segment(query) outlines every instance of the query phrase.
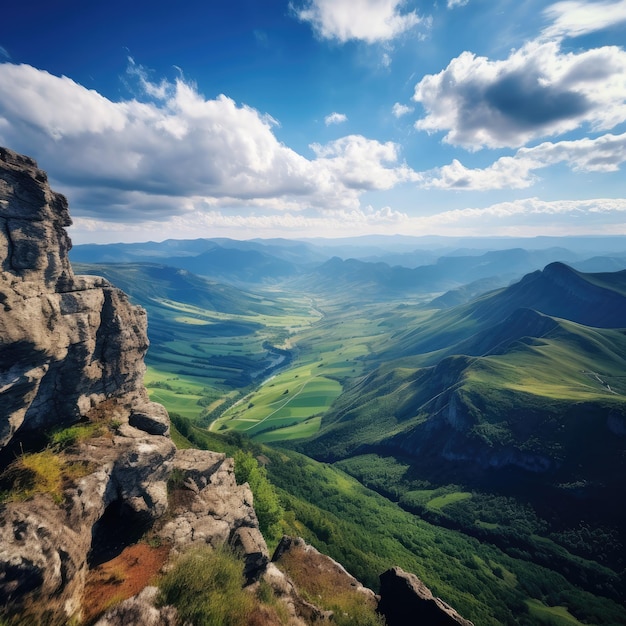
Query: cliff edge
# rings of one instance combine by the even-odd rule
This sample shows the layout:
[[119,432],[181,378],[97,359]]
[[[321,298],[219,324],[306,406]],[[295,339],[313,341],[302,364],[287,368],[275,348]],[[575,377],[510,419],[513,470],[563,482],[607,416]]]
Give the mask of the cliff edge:
[[[150,401],[143,383],[145,353],[148,347],[146,312],[130,303],[126,295],[102,278],[74,276],[67,254],[72,244],[64,228],[71,224],[66,197],[51,190],[45,173],[29,158],[0,147],[0,492],[0,612],[11,620],[31,624],[61,624],[82,619],[84,587],[90,570],[123,550],[150,530],[175,554],[194,543],[238,545],[250,563],[264,564],[269,560],[247,485],[236,485],[232,459],[212,452],[177,451],[169,436],[169,418],[164,407]],[[167,489],[173,470],[189,494],[186,507],[172,506]]]

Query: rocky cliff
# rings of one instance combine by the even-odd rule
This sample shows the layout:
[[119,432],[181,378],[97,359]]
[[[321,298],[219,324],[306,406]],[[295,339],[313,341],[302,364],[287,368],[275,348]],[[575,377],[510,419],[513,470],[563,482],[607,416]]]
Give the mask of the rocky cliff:
[[167,416],[164,408],[149,402],[142,382],[145,369],[143,358],[148,346],[145,310],[130,305],[124,293],[99,278],[74,276],[67,254],[71,244],[64,227],[71,225],[66,198],[50,190],[46,176],[32,160],[0,148],[0,305],[3,309],[0,319],[0,390],[2,394],[2,419],[0,423],[0,447],[9,446],[14,438],[78,420],[105,399],[115,397],[130,409],[131,419],[142,420],[148,414],[153,424],[150,428],[161,434],[167,431]]
[[[23,623],[62,624],[81,617],[84,585],[90,568],[120,551],[159,521],[159,531],[174,553],[197,541],[217,545],[227,541],[244,547],[250,562],[267,563],[267,549],[260,533],[248,486],[236,486],[231,459],[208,452],[177,451],[169,436],[169,419],[163,406],[150,402],[143,384],[144,355],[148,347],[145,310],[131,305],[125,294],[100,278],[75,276],[66,256],[71,244],[64,227],[71,225],[66,198],[50,190],[46,175],[33,160],[0,147],[0,457],[4,495],[0,511],[0,604],[8,615],[20,615]],[[189,494],[184,511],[170,503],[167,482],[175,469]]]
[[[71,223],[66,199],[50,189],[46,176],[33,160],[0,147],[0,437],[0,622],[46,626],[95,622],[102,610],[88,610],[91,580],[100,567],[120,557],[141,538],[153,540],[165,569],[189,547],[228,544],[243,557],[246,585],[251,590],[265,583],[282,607],[279,622],[265,616],[260,623],[299,626],[332,619],[332,614],[304,600],[286,573],[285,560],[297,571],[306,572],[305,583],[319,577],[356,595],[357,603],[376,608],[378,599],[336,563],[299,540],[284,538],[272,562],[259,528],[250,488],[236,483],[232,459],[215,452],[176,449],[169,435],[169,418],[163,406],[151,402],[143,385],[144,355],[148,347],[145,312],[104,279],[74,275],[66,254],[72,245],[64,228]],[[142,585],[132,595],[100,617],[97,626],[173,626],[181,622],[174,606],[159,606],[157,588]]]

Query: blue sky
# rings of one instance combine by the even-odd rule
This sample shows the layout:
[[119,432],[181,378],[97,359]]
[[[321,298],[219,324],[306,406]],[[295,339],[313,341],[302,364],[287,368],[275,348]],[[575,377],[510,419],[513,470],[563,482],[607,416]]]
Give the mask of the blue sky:
[[107,3],[61,0],[55,2],[9,3],[0,24],[0,144],[32,156],[49,175],[53,188],[67,194],[74,223],[70,233],[75,243],[223,236],[238,238],[266,237],[341,236],[369,234],[510,235],[626,234],[626,1],[442,0],[435,3],[412,0],[255,0]]

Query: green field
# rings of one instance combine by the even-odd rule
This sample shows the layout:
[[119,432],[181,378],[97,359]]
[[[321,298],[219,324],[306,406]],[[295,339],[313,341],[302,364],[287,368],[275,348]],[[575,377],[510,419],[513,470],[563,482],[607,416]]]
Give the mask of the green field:
[[341,392],[341,385],[335,380],[316,375],[306,365],[274,376],[254,392],[245,397],[225,412],[210,428],[219,430],[230,429],[245,433],[252,437],[261,437],[263,441],[277,441],[309,436],[315,433],[319,427],[320,416]]

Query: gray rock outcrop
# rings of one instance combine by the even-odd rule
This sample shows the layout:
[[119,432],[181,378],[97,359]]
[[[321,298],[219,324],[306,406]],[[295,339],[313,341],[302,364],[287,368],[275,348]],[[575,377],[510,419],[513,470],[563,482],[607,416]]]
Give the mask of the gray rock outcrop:
[[170,606],[156,607],[158,595],[158,588],[150,586],[137,595],[124,601],[109,611],[101,619],[96,622],[95,626],[177,626],[180,622],[176,609]]
[[385,618],[387,626],[405,626],[409,624],[432,626],[473,626],[473,623],[461,617],[454,609],[439,598],[435,597],[419,578],[413,574],[405,572],[400,567],[394,567],[380,575],[380,599],[378,610]]
[[244,555],[246,576],[250,582],[259,576],[269,561],[268,549],[259,529],[258,522],[253,505],[253,497],[248,484],[236,485],[233,460],[221,453],[199,450],[178,450],[173,462],[173,475],[177,478],[170,497],[171,505],[168,518],[158,531],[159,536],[172,546],[172,555],[180,553],[191,546],[206,543],[215,547],[227,543]]
[[143,359],[148,346],[145,310],[130,304],[125,294],[101,278],[74,275],[67,256],[71,243],[65,229],[71,222],[65,197],[51,190],[45,174],[33,160],[0,147],[0,333],[0,448],[10,444],[14,438],[79,419],[105,399],[115,397],[137,413],[135,420],[141,429],[151,420],[153,431],[167,432],[167,415],[163,408],[150,402],[143,385],[145,367]]

